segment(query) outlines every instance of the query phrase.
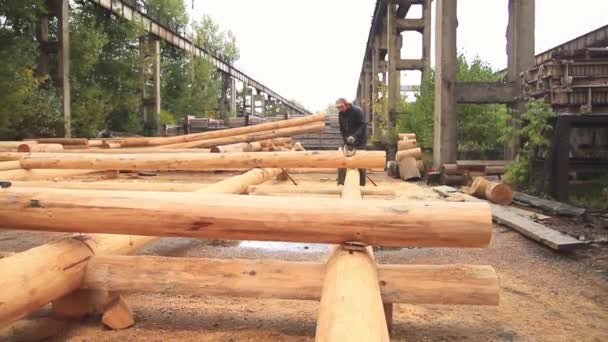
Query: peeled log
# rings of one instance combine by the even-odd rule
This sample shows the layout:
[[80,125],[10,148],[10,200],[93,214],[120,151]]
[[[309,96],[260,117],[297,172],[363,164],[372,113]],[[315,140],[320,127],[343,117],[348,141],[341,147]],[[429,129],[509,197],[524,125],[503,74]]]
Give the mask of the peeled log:
[[412,157],[404,157],[398,162],[399,166],[399,175],[402,180],[420,180],[421,176],[416,159]]
[[26,143],[28,144],[21,144],[17,149],[18,152],[54,152],[63,151],[64,149],[62,145],[60,144],[32,144]]
[[[91,290],[124,291],[137,291],[170,295],[211,296],[222,296],[296,300],[320,300],[327,265],[319,263],[272,260],[252,260],[166,257],[154,256],[131,256],[99,255],[93,257],[88,263],[83,280],[83,288]],[[382,264],[377,266],[381,293],[383,302],[417,304],[492,305],[498,304],[498,278],[493,268],[489,266],[465,265],[390,265]]]
[[[251,195],[276,195],[280,194],[282,196],[288,194],[308,194],[331,195],[340,195],[342,192],[342,188],[334,185],[330,186],[314,186],[306,185],[306,187],[290,185],[281,186],[279,185],[253,185],[255,186],[250,186],[247,192]],[[387,187],[365,187],[361,189],[361,194],[364,196],[395,196],[395,190]]]
[[486,190],[487,186],[491,183],[489,181],[482,177],[476,177],[472,183],[469,190],[471,195],[481,198],[486,198]]
[[[347,249],[343,246],[335,246],[326,266],[316,330],[315,341],[390,341],[382,300],[378,283],[378,275],[371,247],[353,251]],[[347,171],[341,199],[356,201],[362,199],[359,183],[359,171],[351,169]]]
[[[380,200],[356,201],[315,198],[301,198],[297,206],[281,197],[258,197],[230,195],[154,192],[105,191],[22,188],[0,189],[0,228],[31,230],[188,237],[236,240],[286,241],[299,242],[340,243],[351,241],[360,241],[369,245],[396,247],[412,246],[427,247],[485,247],[490,242],[492,222],[490,209],[487,203],[448,203],[444,202],[392,203]],[[344,220],[343,212],[353,213],[348,220]]]
[[398,135],[400,140],[407,139],[416,139],[416,133],[401,133]]
[[300,142],[296,142],[292,147],[292,151],[304,151],[306,150]]
[[33,180],[45,180],[49,179],[70,177],[100,172],[100,170],[94,170],[78,169],[74,170],[66,169],[62,169],[58,170],[54,169],[30,169],[32,170],[16,169],[18,170],[0,171],[0,180],[32,181]]
[[[0,260],[0,293],[0,324],[0,328],[23,317],[31,312],[53,300],[60,308],[62,304],[73,302],[74,297],[68,294],[80,286],[87,260],[93,255],[114,254],[128,254],[159,238],[152,236],[141,236],[93,234],[64,239],[28,250]],[[79,301],[79,308],[70,307],[72,311],[78,311],[83,308],[90,307],[91,303]],[[229,178],[217,184],[227,184],[230,189],[232,185]],[[250,181],[259,181],[261,178],[255,178]],[[90,302],[99,302],[96,298]]]
[[82,138],[38,138],[40,139],[36,139],[37,142],[41,144],[51,144],[72,145],[88,145],[88,139]]
[[[192,134],[166,138],[132,138],[118,139],[113,141],[120,143],[124,147],[157,146],[183,143],[206,140],[229,137],[264,131],[276,130],[284,128],[307,125],[311,123],[320,122],[324,123],[326,114],[320,113],[313,115],[292,119],[266,123],[262,124],[222,130]],[[230,142],[208,146],[211,147],[218,145],[230,144]],[[265,139],[280,137],[280,136],[264,138]]]
[[492,202],[501,205],[508,205],[512,203],[513,199],[513,192],[510,186],[506,184],[497,182],[490,182],[485,189],[485,197]]
[[104,142],[103,140],[89,140],[87,144],[90,147],[103,147],[101,146],[105,143]]
[[199,140],[191,142],[167,145],[164,145],[163,148],[171,149],[182,148],[209,148],[220,145],[225,145],[243,142],[251,142],[267,140],[274,138],[301,134],[319,132],[324,130],[325,126],[324,122],[315,122],[309,124],[272,130],[263,131],[239,135],[230,136],[206,140]]
[[459,169],[457,164],[443,164],[441,167],[441,172],[448,175],[464,175],[464,171],[460,169]]
[[29,156],[21,159],[21,166],[26,169],[81,169],[114,170],[151,170],[166,171],[199,170],[230,168],[294,168],[305,167],[328,168],[378,168],[384,166],[385,158],[385,153],[380,151],[359,151],[354,157],[346,157],[343,153],[336,151],[306,151],[302,152],[279,152],[267,153],[255,152],[220,154],[191,154],[183,153],[174,155],[162,154],[147,154],[143,155],[123,154],[103,155],[77,154],[45,157]]
[[12,187],[45,188],[76,189],[97,190],[109,190],[132,191],[158,191],[181,192],[197,191],[201,189],[204,185],[192,183],[150,182],[117,182],[101,181],[97,182],[85,181],[66,181],[62,182],[54,181],[11,181]]
[[485,169],[485,174],[490,175],[501,175],[505,173],[506,171],[506,166],[486,166]]
[[247,143],[238,143],[236,144],[218,146],[211,148],[210,152],[213,153],[223,153],[244,152],[252,152],[253,150],[251,144]]
[[400,140],[398,143],[398,151],[411,149],[418,147],[416,140],[411,140],[407,139],[409,140]]
[[275,169],[255,169],[238,176],[235,176],[217,183],[201,188],[198,192],[210,194],[210,193],[221,194],[240,194],[247,193],[249,186],[253,184],[260,184],[272,179],[279,175],[282,171],[276,167]]
[[21,165],[19,161],[7,161],[3,162],[0,162],[0,171],[4,171],[17,170],[21,169]]
[[396,155],[396,159],[398,162],[405,158],[410,157],[412,157],[416,159],[420,159],[422,156],[422,152],[421,148],[414,148],[408,150],[398,151]]

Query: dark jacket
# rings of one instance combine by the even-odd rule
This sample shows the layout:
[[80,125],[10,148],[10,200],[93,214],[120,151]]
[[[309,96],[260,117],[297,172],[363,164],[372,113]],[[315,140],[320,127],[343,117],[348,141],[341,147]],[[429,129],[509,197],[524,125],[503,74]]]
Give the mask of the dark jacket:
[[340,131],[345,143],[347,138],[352,135],[355,139],[355,147],[359,148],[364,147],[367,143],[367,124],[365,119],[365,115],[360,107],[351,104],[350,108],[343,112],[339,112],[339,123]]

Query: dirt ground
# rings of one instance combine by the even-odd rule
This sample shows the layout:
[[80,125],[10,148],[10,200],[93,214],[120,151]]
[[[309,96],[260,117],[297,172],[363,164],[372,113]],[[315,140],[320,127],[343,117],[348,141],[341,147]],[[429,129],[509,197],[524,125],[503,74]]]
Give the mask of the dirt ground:
[[[449,264],[454,263],[492,265],[500,277],[500,304],[496,307],[467,306],[417,305],[395,304],[392,341],[608,341],[608,264],[605,244],[591,244],[586,250],[569,253],[557,253],[505,227],[495,226],[491,245],[486,249],[413,248],[378,250],[376,256],[378,262],[396,264]],[[133,292],[125,294],[136,315],[136,326],[122,331],[111,331],[102,327],[98,317],[72,323],[49,341],[314,341],[318,303],[306,301],[262,300],[235,298],[198,298],[186,296],[171,297],[160,294],[145,294]],[[137,254],[194,257],[260,259],[276,259],[298,261],[324,261],[327,256],[327,245],[260,242],[218,242],[181,238],[165,238],[141,250]],[[0,231],[0,252],[19,252],[56,238],[63,234]],[[391,180],[381,173],[370,175],[380,187],[391,187],[397,194],[387,200],[410,201],[441,198],[429,188]],[[197,181],[208,183],[225,178],[226,174],[184,175],[172,179],[164,175],[146,178],[138,181]],[[302,186],[321,183],[334,184],[335,174],[294,174],[294,179]],[[123,174],[120,181],[134,181]],[[607,229],[599,226],[592,229]]]

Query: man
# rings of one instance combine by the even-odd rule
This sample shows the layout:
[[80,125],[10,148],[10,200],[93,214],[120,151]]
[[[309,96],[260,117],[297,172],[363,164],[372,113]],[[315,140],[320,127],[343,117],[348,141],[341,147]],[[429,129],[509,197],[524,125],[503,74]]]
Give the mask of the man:
[[[350,148],[354,148],[358,150],[364,150],[367,143],[367,125],[364,114],[361,108],[352,104],[343,98],[339,98],[335,103],[339,113],[339,123],[340,131],[344,141],[344,144]],[[338,169],[338,185],[343,185],[346,177],[346,169]],[[366,169],[359,169],[360,177],[360,185],[365,187],[366,181]]]

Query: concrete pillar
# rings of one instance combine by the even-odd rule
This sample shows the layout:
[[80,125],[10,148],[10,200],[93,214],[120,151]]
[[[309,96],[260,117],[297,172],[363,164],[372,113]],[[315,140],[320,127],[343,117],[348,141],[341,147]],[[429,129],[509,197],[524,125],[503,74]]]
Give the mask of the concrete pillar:
[[236,79],[234,78],[230,78],[230,117],[236,117],[237,110],[236,99],[237,98]]
[[432,32],[432,0],[424,0],[423,7],[423,18],[424,22],[422,58],[424,62],[424,68],[422,74],[422,79],[430,75],[431,65],[431,50],[432,44],[431,40]]
[[221,74],[222,80],[221,96],[220,99],[219,106],[220,118],[224,119],[228,118],[230,114],[229,112],[228,99],[228,93],[230,90],[231,81],[230,83],[230,75],[223,73]]
[[[535,0],[509,0],[509,20],[507,32],[507,51],[508,57],[507,82],[515,82],[521,89],[522,83],[521,73],[531,68],[535,65]],[[505,146],[505,159],[513,160],[519,151],[520,144],[518,136]],[[519,118],[522,113],[526,111],[526,103],[522,100],[509,106],[511,114],[514,118]]]
[[378,99],[379,87],[378,89],[379,80],[378,76],[379,70],[378,66],[379,62],[379,36],[375,35],[373,38],[371,50],[371,69],[372,73],[371,80],[371,96],[370,111],[372,126],[372,135],[377,138],[377,131],[378,119],[377,106],[376,104]]
[[437,0],[436,7],[436,34],[435,51],[436,55],[435,80],[435,103],[434,126],[434,166],[438,168],[445,163],[455,162],[457,157],[457,116],[455,92],[456,81],[457,39],[457,0]]
[[58,16],[58,39],[59,43],[58,58],[58,77],[57,82],[59,87],[62,100],[62,105],[64,117],[64,125],[65,137],[67,138],[71,137],[71,104],[70,81],[70,58],[69,53],[70,47],[69,24],[69,0],[57,0]]
[[386,25],[388,56],[388,62],[387,71],[388,75],[386,107],[388,117],[387,128],[391,129],[396,126],[397,112],[400,99],[400,72],[397,68],[397,64],[401,57],[400,50],[401,49],[400,42],[400,34],[397,30],[396,22],[397,18],[397,7],[396,0],[387,0],[387,25]]
[[160,41],[153,36],[149,35],[141,38],[140,42],[141,46],[141,52],[144,56],[144,64],[143,69],[144,73],[143,96],[143,114],[144,128],[147,134],[151,134],[162,135],[162,128],[160,122],[161,105],[160,56]]

